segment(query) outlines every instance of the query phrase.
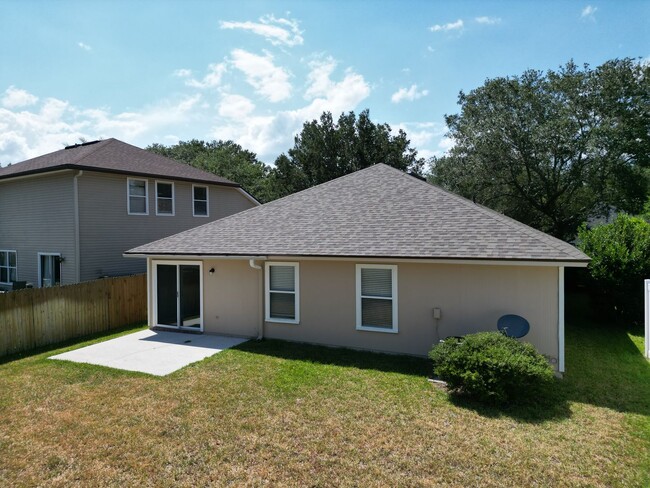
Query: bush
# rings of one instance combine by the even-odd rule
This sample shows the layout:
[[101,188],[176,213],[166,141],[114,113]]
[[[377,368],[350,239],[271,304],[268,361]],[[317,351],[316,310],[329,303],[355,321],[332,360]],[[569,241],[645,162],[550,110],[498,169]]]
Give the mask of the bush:
[[538,353],[531,344],[519,342],[498,332],[484,332],[468,335],[461,339],[449,338],[434,347],[429,355],[433,362],[434,372],[440,379],[446,381],[450,390],[483,402],[494,403],[501,403],[518,400],[535,393],[554,379],[554,372],[545,357]]
[[595,308],[601,317],[620,320],[629,323],[640,323],[643,319],[644,298],[643,293],[643,280],[650,277],[650,223],[641,218],[621,214],[610,224],[602,225],[589,229],[585,225],[580,229],[578,247],[593,259],[588,267],[589,275],[587,284]]

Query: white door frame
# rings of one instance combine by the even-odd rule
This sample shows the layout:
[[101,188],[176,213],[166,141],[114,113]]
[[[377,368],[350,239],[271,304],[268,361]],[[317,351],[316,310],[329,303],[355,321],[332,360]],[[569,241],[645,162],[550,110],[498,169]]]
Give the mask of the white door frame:
[[[61,258],[61,253],[43,252],[38,252],[38,280],[37,282],[38,286],[36,287],[41,288],[42,286],[42,274],[41,257],[44,256],[52,256]],[[62,282],[62,269],[60,269],[60,276]],[[61,262],[59,262],[59,266],[61,267]]]
[[[203,261],[197,261],[163,260],[151,260],[151,270],[152,274],[151,289],[152,313],[153,320],[152,323],[153,326],[175,330],[190,330],[204,332],[204,314],[203,291]],[[157,279],[157,264],[177,266],[177,292],[179,292],[180,286],[180,277],[179,266],[184,265],[197,265],[199,269],[200,319],[200,325],[199,329],[192,327],[183,327],[182,325],[174,326],[166,325],[158,323],[157,290],[158,286]],[[177,314],[180,314],[180,293],[177,298]]]

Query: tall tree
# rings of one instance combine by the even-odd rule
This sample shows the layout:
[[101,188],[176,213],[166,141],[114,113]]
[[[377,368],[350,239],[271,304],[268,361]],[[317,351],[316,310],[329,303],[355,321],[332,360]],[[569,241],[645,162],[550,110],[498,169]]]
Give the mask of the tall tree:
[[167,146],[157,143],[147,146],[147,150],[184,162],[190,165],[232,180],[240,184],[256,198],[262,202],[271,201],[275,196],[267,178],[270,168],[258,160],[256,154],[243,148],[232,141],[216,141],[208,142],[194,139],[189,141],[181,141],[175,145]]
[[434,182],[558,237],[568,239],[575,237],[578,225],[589,218],[605,214],[613,209],[636,213],[640,211],[648,193],[647,173],[642,169],[650,165],[650,66],[627,58],[610,61],[595,69],[586,65],[581,69],[571,61],[557,71],[526,71],[520,76],[491,79],[469,93],[460,92],[458,100],[461,110],[459,114],[445,116],[449,135],[455,144],[448,154],[433,161],[431,178]]
[[352,112],[341,114],[337,122],[334,122],[331,112],[324,112],[318,120],[305,123],[301,132],[295,138],[294,147],[277,158],[271,174],[272,185],[279,197],[322,183],[380,162],[390,165],[403,171],[422,176],[425,159],[417,157],[417,151],[412,148],[405,132],[400,129],[397,134],[393,134],[388,124],[375,124],[370,119],[368,110],[364,110],[358,117]]

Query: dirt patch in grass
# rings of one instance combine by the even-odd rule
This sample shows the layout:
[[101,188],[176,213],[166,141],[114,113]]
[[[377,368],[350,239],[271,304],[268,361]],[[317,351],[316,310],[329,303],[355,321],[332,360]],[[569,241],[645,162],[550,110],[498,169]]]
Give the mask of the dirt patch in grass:
[[[597,373],[577,373],[588,366],[584,356],[601,355],[599,364],[620,369],[615,376],[621,383],[628,376],[650,384],[650,368],[637,361],[606,363],[614,338],[594,339],[593,330],[576,328],[568,335],[568,375],[556,388],[564,410],[543,416],[535,409],[523,412],[517,407],[492,410],[451,401],[445,393],[428,382],[429,364],[426,360],[268,341],[246,343],[163,378],[47,359],[54,351],[1,364],[0,370],[0,485],[97,486],[201,486],[205,485],[352,486],[647,486],[650,437],[637,431],[648,427],[650,397],[641,398],[633,387],[615,386],[623,398],[601,397],[591,393]],[[619,340],[637,345],[638,338],[627,335]],[[634,354],[625,346],[620,354]]]

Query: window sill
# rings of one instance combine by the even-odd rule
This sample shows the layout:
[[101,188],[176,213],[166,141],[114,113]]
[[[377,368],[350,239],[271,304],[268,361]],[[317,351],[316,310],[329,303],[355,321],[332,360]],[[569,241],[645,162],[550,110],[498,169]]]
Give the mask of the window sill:
[[271,318],[267,317],[266,319],[265,317],[265,322],[269,323],[290,324],[295,325],[299,325],[299,320],[284,319],[276,318]]
[[390,333],[394,334],[398,333],[398,329],[396,327],[392,329],[383,328],[377,327],[361,326],[357,325],[355,330],[364,331],[375,332]]

